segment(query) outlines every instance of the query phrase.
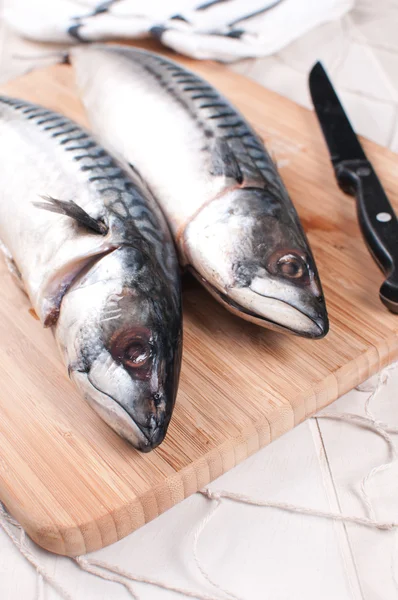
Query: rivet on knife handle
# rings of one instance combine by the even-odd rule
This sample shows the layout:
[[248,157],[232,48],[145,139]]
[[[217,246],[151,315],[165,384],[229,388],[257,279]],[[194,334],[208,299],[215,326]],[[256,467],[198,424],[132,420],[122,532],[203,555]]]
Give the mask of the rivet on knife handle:
[[343,191],[356,197],[357,211],[360,227],[368,248],[380,268],[387,277],[380,289],[380,299],[391,312],[398,313],[398,223],[396,215],[372,166],[368,160],[359,141],[321,64],[318,62],[311,71],[309,80],[310,90],[314,105],[329,151],[339,186]]

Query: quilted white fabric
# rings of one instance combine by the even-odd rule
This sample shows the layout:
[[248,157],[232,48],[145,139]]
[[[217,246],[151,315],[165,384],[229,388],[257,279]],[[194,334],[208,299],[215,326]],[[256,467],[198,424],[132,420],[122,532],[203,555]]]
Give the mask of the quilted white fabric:
[[339,18],[353,7],[354,0],[145,0],[110,0],[103,2],[91,0],[10,0],[5,6],[4,17],[19,34],[31,40],[47,42],[64,43],[137,38],[151,35],[178,52],[200,59],[210,58],[228,62],[241,58],[266,56],[275,53],[316,26]]

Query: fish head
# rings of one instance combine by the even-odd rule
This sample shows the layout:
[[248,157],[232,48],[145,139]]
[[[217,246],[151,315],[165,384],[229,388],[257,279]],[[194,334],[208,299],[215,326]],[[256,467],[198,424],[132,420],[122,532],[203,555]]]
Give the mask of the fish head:
[[328,332],[328,319],[320,281],[312,254],[296,213],[287,198],[271,189],[239,188],[212,201],[199,212],[186,228],[183,241],[185,259],[201,282],[231,311],[249,320],[269,328],[310,338],[321,338]]
[[147,452],[159,445],[165,437],[175,402],[180,371],[182,338],[180,296],[178,277],[170,282],[156,266],[156,261],[139,248],[122,247],[101,258],[74,284],[64,297],[56,330],[56,337],[69,367],[70,375],[95,410],[116,432],[142,451]]

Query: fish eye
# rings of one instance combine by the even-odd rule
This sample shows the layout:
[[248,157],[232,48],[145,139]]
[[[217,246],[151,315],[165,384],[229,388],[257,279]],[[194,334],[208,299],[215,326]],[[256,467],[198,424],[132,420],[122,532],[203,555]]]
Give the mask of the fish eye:
[[120,330],[114,333],[110,341],[110,352],[115,361],[122,364],[128,369],[137,371],[136,375],[139,376],[139,372],[144,376],[150,364],[150,359],[152,355],[151,336],[150,331],[145,328],[138,327],[136,328]]
[[267,261],[267,270],[274,275],[280,275],[288,279],[303,280],[309,276],[308,268],[305,256],[303,256],[296,251],[292,251],[280,249],[272,254]]
[[294,279],[301,278],[305,274],[306,270],[306,266],[302,258],[297,256],[293,254],[287,254],[278,259],[277,265],[278,271],[286,277]]
[[144,366],[147,362],[151,354],[150,348],[148,344],[146,344],[139,340],[135,340],[124,350],[123,363],[127,366],[133,368],[138,368]]

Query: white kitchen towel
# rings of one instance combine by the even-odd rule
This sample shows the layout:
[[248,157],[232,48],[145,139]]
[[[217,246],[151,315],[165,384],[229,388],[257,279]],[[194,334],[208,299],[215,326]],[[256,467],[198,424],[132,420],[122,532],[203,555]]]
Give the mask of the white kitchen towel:
[[62,43],[87,42],[102,40],[133,39],[151,35],[159,39],[162,43],[178,52],[200,59],[213,59],[228,62],[242,58],[266,56],[276,52],[318,25],[339,18],[353,7],[355,0],[144,0],[111,0],[99,2],[95,0],[6,0],[4,10],[4,19],[21,35],[35,41]]

